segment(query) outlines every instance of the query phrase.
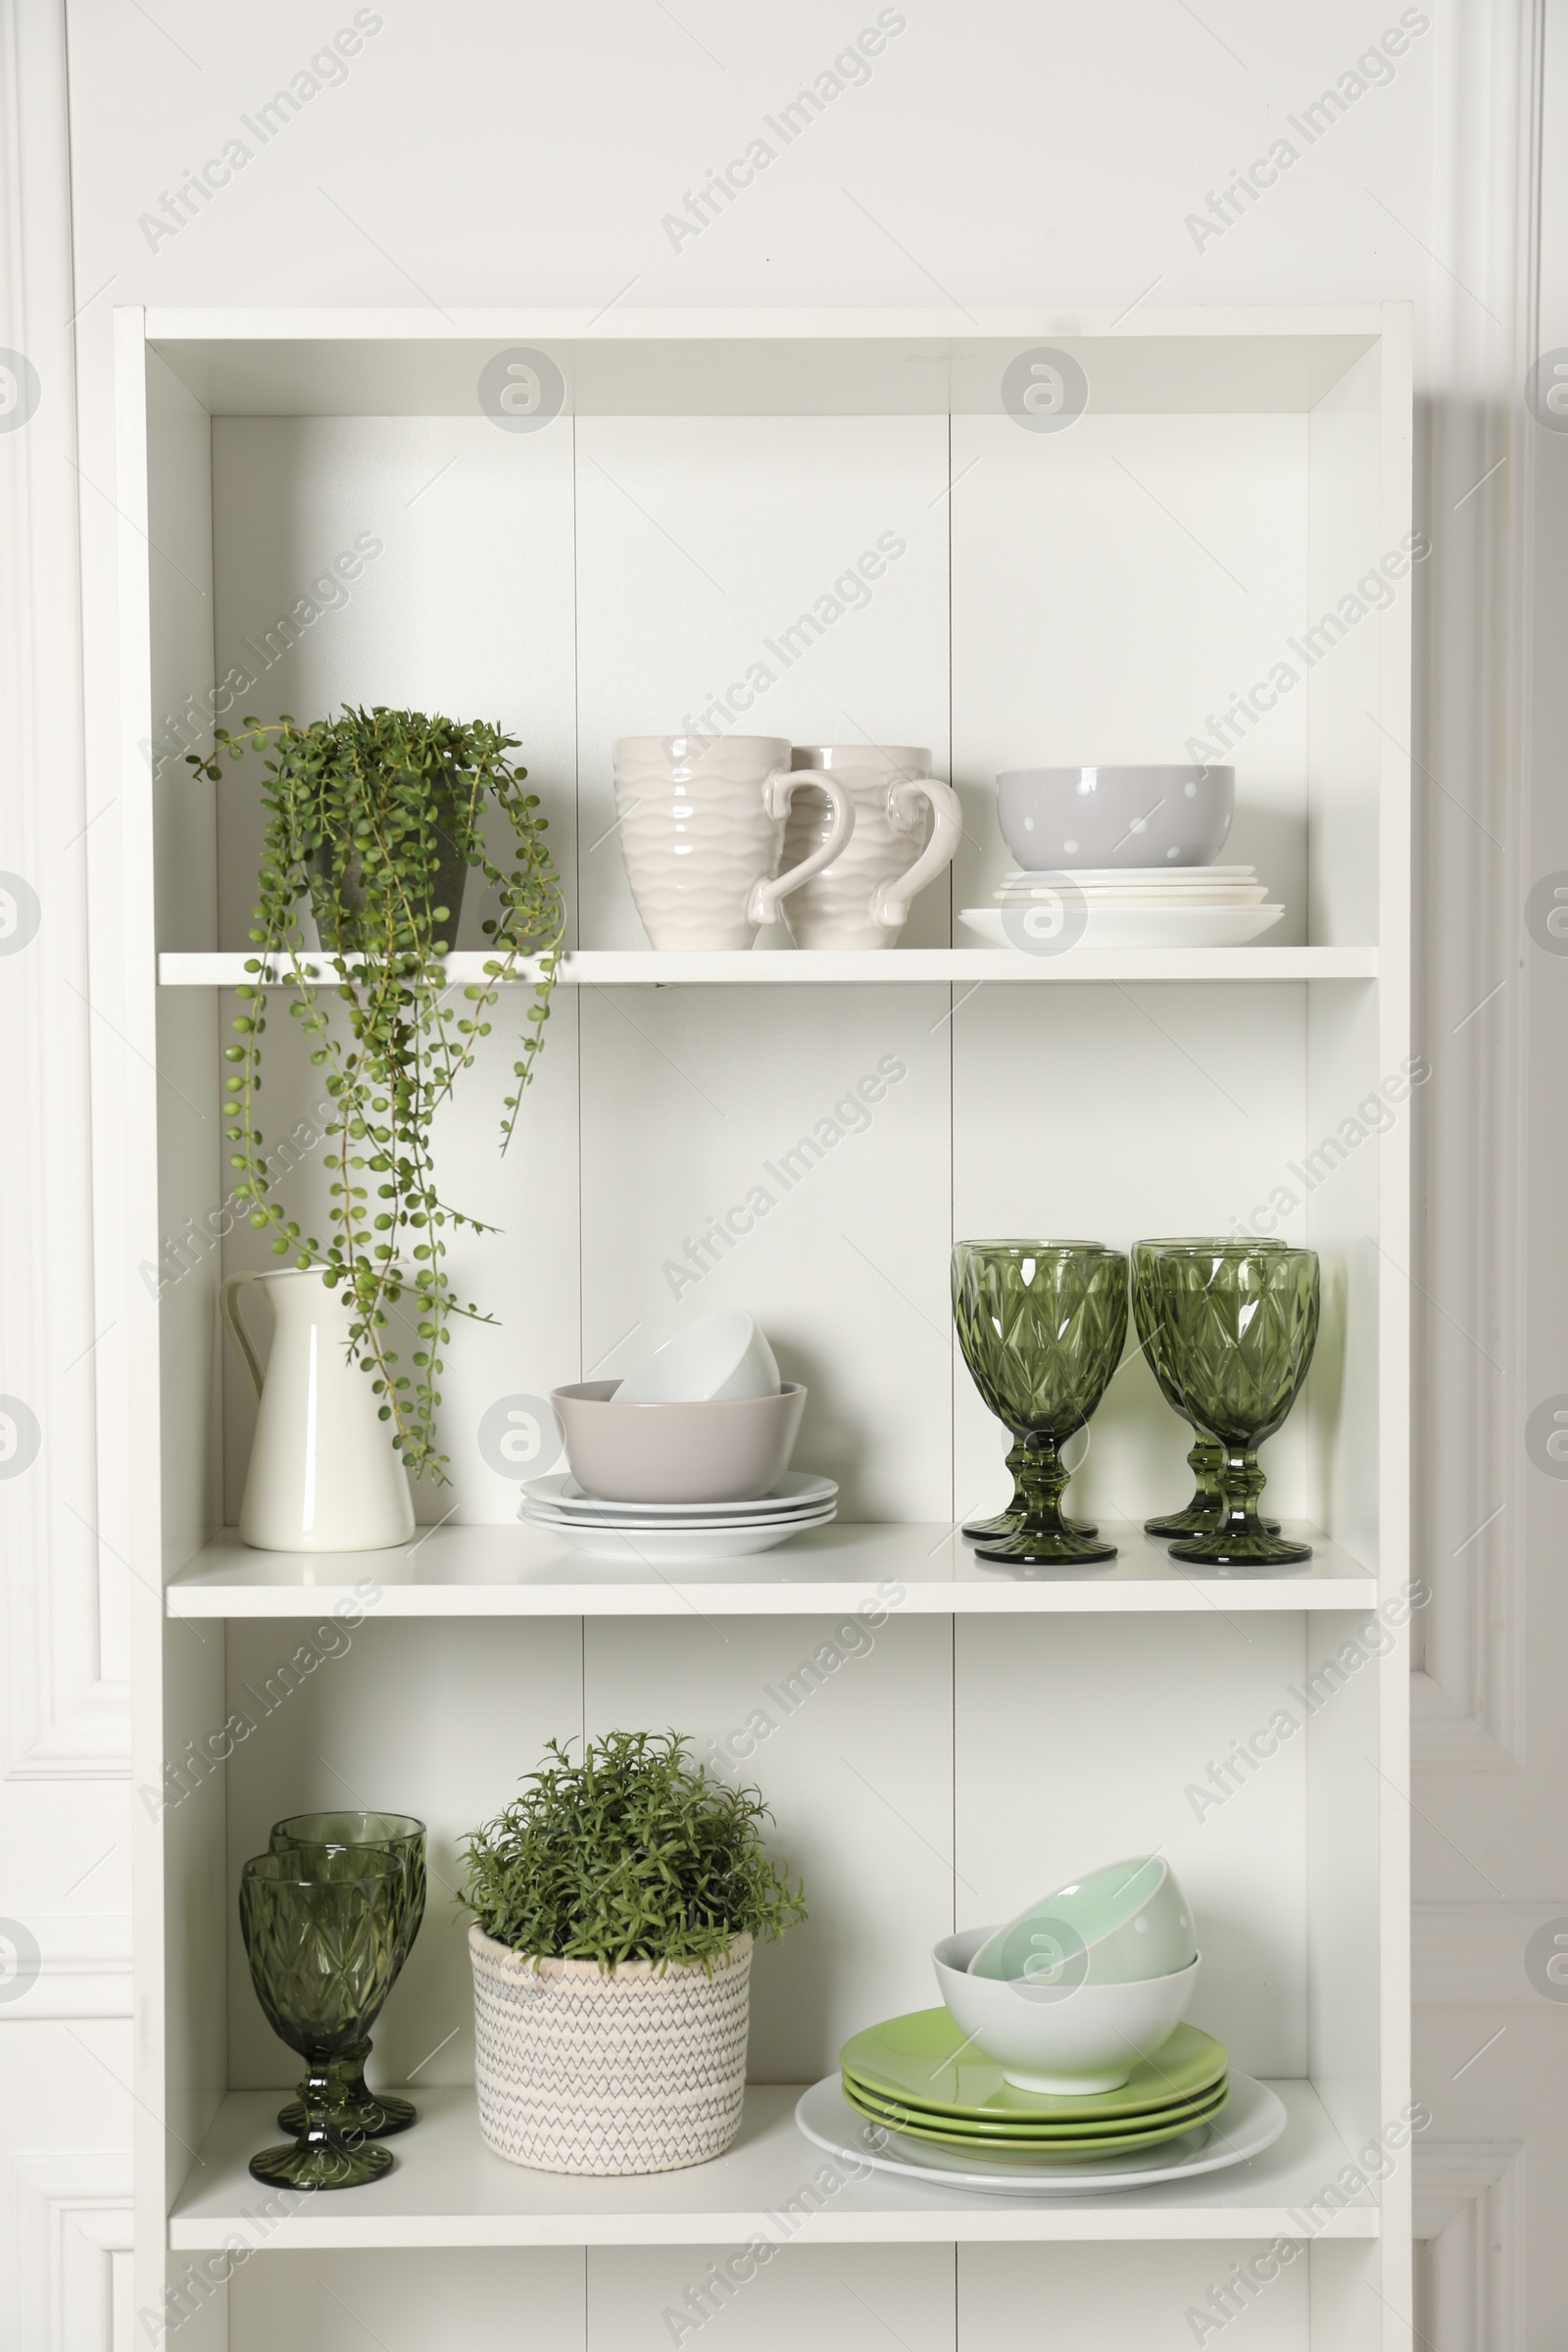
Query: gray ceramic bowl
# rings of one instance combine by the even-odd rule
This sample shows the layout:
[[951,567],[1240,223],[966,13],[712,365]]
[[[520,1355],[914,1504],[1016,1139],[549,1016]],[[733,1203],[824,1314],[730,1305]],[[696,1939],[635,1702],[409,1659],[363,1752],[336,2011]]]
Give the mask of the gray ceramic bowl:
[[1073,868],[1202,866],[1214,862],[1226,841],[1234,810],[1235,773],[1231,766],[1135,765],[1036,768],[1005,771],[998,775],[998,811],[1001,830],[1020,868],[1047,871]]
[[807,1391],[801,1383],[785,1383],[776,1396],[672,1404],[617,1404],[615,1381],[598,1381],[558,1388],[551,1396],[562,1422],[570,1471],[587,1494],[620,1502],[684,1503],[750,1500],[766,1494],[788,1467],[803,1418]]

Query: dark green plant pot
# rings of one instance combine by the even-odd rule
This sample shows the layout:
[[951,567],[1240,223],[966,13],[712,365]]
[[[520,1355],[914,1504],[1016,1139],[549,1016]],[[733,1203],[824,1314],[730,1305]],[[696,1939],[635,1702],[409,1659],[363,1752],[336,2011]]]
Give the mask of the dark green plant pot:
[[[329,895],[332,882],[332,856],[324,843],[311,859],[311,898],[321,948],[327,952],[360,953],[366,948],[363,923],[365,909],[361,860],[354,858],[336,883],[344,921]],[[440,933],[448,949],[456,943],[468,865],[456,840],[444,827],[435,827],[440,849],[431,894],[418,913],[433,919],[435,908],[446,907],[448,919],[440,925]],[[379,938],[371,944],[379,948],[383,943]]]

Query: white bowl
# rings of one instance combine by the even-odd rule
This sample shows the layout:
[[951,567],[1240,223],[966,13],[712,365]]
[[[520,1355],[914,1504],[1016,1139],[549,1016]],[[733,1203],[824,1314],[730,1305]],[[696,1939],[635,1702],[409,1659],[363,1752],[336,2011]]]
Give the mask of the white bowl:
[[970,1959],[998,1930],[990,1926],[944,1938],[933,1947],[933,1963],[941,1996],[960,2031],[1019,2087],[1067,2095],[1104,2092],[1122,2086],[1138,2062],[1154,2054],[1184,2019],[1195,1989],[1201,1957],[1173,1976],[1127,1984],[1050,1985],[978,1978],[967,1973]]
[[697,1319],[647,1357],[622,1380],[614,1394],[622,1404],[662,1404],[749,1398],[778,1395],[781,1378],[772,1348],[752,1316],[744,1310],[725,1310]]
[[998,812],[1002,833],[1020,865],[1033,870],[1074,867],[1204,866],[1216,861],[1231,826],[1235,794],[1235,771],[1231,766],[1159,764],[1027,768],[1005,771],[998,776]]

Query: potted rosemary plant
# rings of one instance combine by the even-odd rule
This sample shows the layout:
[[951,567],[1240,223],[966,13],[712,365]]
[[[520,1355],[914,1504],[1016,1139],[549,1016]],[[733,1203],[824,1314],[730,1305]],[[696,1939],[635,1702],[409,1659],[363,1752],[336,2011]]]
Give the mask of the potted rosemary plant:
[[616,1731],[586,1744],[576,1765],[558,1741],[513,1805],[466,1840],[464,1905],[475,1915],[468,1935],[475,1985],[477,2096],[481,2132],[494,2151],[518,2164],[577,2175],[646,2174],[707,2162],[730,2144],[742,2118],[752,1947],[806,1917],[802,1891],[767,1855],[759,1825],[769,1816],[755,1788],[733,1789],[688,1760],[686,1739]]
[[[490,1319],[453,1296],[444,1261],[452,1229],[489,1230],[440,1197],[432,1157],[432,1121],[488,1035],[500,989],[526,956],[538,956],[537,977],[501,1109],[501,1150],[506,1151],[541,1042],[564,933],[563,902],[537,801],[511,756],[518,744],[495,726],[402,710],[345,707],[336,717],[216,730],[214,754],[188,763],[219,781],[222,759],[265,754],[265,846],[235,1042],[226,1049],[226,1137],[248,1221],[300,1268],[315,1266],[351,1308],[350,1341],[406,1467],[445,1483],[447,1459],[438,1449],[439,1375],[454,1314]],[[306,1235],[273,1197],[256,1112],[270,978],[285,981],[335,1112],[324,1163],[331,1173],[328,1239]],[[481,981],[453,990],[443,969],[470,868],[494,890],[500,910],[482,924],[490,949]],[[405,1369],[392,1343],[388,1310],[407,1298],[418,1340]],[[303,925],[310,911],[334,983],[319,984]],[[499,863],[487,844],[487,823],[507,844]]]

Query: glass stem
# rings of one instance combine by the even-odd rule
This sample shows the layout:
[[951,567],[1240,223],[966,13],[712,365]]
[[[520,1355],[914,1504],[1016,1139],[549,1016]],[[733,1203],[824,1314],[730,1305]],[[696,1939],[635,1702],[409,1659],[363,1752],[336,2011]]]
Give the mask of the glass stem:
[[1200,1435],[1188,1454],[1187,1461],[1195,1480],[1195,1491],[1189,1509],[1209,1514],[1218,1522],[1225,1516],[1225,1498],[1219,1476],[1225,1457],[1224,1449],[1218,1443]]
[[1031,1433],[1022,1441],[1023,1462],[1015,1475],[1024,1513],[1023,1531],[1033,1535],[1064,1536],[1068,1533],[1061,1513],[1061,1500],[1069,1475],[1062,1464],[1056,1439],[1046,1433]]
[[337,2135],[333,2114],[341,2091],[334,2074],[339,2061],[313,2056],[309,2061],[309,2070],[299,2085],[298,2095],[305,2113],[305,2127],[300,2136],[302,2145],[319,2146],[336,2144]]
[[1214,1449],[1221,1457],[1223,1467],[1217,1525],[1219,1531],[1231,1538],[1263,1541],[1266,1535],[1257,1504],[1267,1482],[1254,1449],[1228,1445]]

